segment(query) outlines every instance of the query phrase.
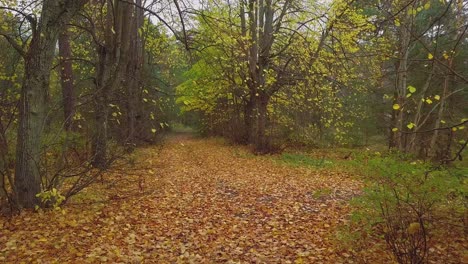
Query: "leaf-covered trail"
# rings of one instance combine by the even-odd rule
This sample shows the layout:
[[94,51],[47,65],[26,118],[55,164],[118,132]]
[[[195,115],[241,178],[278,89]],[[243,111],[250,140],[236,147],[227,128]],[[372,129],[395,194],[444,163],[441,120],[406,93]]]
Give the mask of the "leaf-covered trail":
[[[202,263],[347,263],[347,254],[339,251],[332,242],[337,224],[345,220],[349,211],[347,204],[350,198],[360,191],[361,184],[345,174],[290,167],[273,162],[271,158],[251,157],[245,149],[225,145],[215,140],[199,139],[179,135],[169,138],[162,149],[152,148],[137,150],[137,164],[145,170],[126,171],[105,177],[107,184],[94,185],[85,192],[82,201],[71,202],[66,208],[66,214],[55,212],[27,213],[8,221],[0,222],[6,232],[0,238],[0,260],[9,262],[35,260],[39,262],[91,262]],[[91,197],[98,192],[102,197],[91,203],[86,202],[87,197]]]
[[[284,166],[279,166],[266,159],[244,157],[231,147],[222,146],[211,141],[179,139],[172,139],[162,153],[159,165],[163,174],[160,192],[163,196],[155,200],[155,209],[161,213],[154,214],[155,220],[162,227],[157,233],[171,241],[172,247],[180,250],[172,253],[174,258],[184,251],[185,256],[199,255],[204,261],[215,260],[222,262],[228,260],[240,261],[279,262],[293,261],[301,257],[310,260],[323,260],[329,263],[336,257],[328,236],[332,234],[334,226],[346,216],[346,200],[358,189],[357,183],[344,175],[334,174],[323,174],[303,169],[294,169]],[[159,251],[161,255],[168,254],[164,249]],[[330,193],[320,195],[325,190]]]

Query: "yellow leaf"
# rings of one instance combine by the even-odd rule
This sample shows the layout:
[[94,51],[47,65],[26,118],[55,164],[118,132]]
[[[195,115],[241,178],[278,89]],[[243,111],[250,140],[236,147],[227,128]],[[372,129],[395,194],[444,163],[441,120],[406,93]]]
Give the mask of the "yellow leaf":
[[416,222],[410,224],[407,230],[408,234],[413,235],[417,233],[418,231],[419,233],[420,228],[420,224]]
[[453,127],[452,130],[454,132],[458,130],[457,127]]
[[400,105],[398,104],[394,104],[393,107],[394,110],[396,110],[400,109]]
[[427,10],[430,8],[430,2],[428,2],[424,5],[424,9]]
[[152,128],[151,131],[152,133],[156,133],[156,129],[154,128]]
[[411,93],[415,93],[416,92],[416,88],[415,87],[410,85],[410,86],[407,87],[408,91]]
[[436,100],[440,100],[440,96],[439,95],[435,95],[434,98]]
[[397,132],[398,130],[398,128],[392,128],[392,132]]
[[412,129],[416,126],[415,125],[414,123],[410,123],[406,126],[410,129]]
[[401,26],[400,25],[400,21],[397,19],[395,19],[394,22],[397,27]]
[[77,224],[76,220],[72,220],[72,221],[67,222],[68,225],[72,227],[77,227],[78,226],[78,222]]
[[304,262],[302,258],[303,257],[300,257],[296,259],[294,263],[297,264],[303,264]]
[[424,101],[428,104],[432,104],[434,102],[429,98],[428,98]]
[[428,53],[428,59],[431,60],[432,60],[434,56],[433,55],[432,53]]

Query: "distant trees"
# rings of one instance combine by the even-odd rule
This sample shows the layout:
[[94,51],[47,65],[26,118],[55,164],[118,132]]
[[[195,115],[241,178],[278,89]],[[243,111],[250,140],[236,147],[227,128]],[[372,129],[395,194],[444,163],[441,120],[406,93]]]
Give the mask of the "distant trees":
[[[352,6],[353,1],[336,1],[329,7],[314,2],[282,1],[241,1],[226,6],[217,2],[210,11],[202,10],[196,14],[200,21],[198,45],[200,60],[192,70],[198,74],[188,76],[188,81],[179,87],[179,101],[186,110],[199,111],[207,122],[223,128],[223,133],[236,141],[253,144],[256,153],[265,153],[278,150],[284,141],[296,141],[305,134],[308,142],[318,141],[326,135],[332,141],[344,141],[343,132],[352,129],[356,116],[355,102],[357,92],[363,90],[365,86],[357,76],[361,70],[355,63],[363,62],[371,46],[366,43],[368,37],[363,34],[369,34],[372,28],[361,11]],[[200,90],[199,83],[206,87],[206,80],[210,80],[210,85],[219,95],[208,96],[207,92],[190,92],[191,87]],[[230,113],[232,118],[218,115],[209,105],[213,105],[224,113]],[[225,130],[233,124],[236,124],[229,133]],[[209,126],[212,132],[219,132],[215,127]],[[349,108],[344,110],[345,100]],[[364,53],[357,57],[361,48]],[[370,78],[368,85],[375,81]],[[208,78],[207,74],[215,75]],[[350,115],[343,114],[343,110]]]
[[[424,157],[439,158],[448,158],[451,153],[451,145],[459,144],[465,140],[462,132],[456,132],[458,128],[450,128],[453,125],[462,123],[467,113],[461,106],[466,98],[467,79],[462,73],[466,68],[466,45],[467,13],[463,1],[404,1],[392,4],[392,1],[383,1],[381,5],[390,7],[383,15],[388,39],[399,46],[398,50],[390,50],[386,78],[388,83],[394,82],[394,86],[389,143],[390,147],[401,151],[413,153]],[[395,67],[392,69],[389,63],[394,63]],[[465,126],[459,125],[462,130]],[[449,129],[440,129],[447,126]]]
[[228,4],[220,0],[193,13],[198,25],[194,43],[198,60],[187,76],[187,81],[178,88],[179,102],[183,110],[200,114],[205,132],[227,136],[235,141],[253,145],[257,154],[274,151],[286,144],[303,144],[317,146],[342,144],[351,145],[363,145],[385,136],[390,148],[432,158],[450,155],[450,145],[463,143],[463,133],[452,131],[451,125],[460,123],[467,114],[461,105],[466,96],[466,77],[463,73],[466,65],[466,5],[461,1],[364,1],[340,0],[329,3],[286,1],[241,1]]

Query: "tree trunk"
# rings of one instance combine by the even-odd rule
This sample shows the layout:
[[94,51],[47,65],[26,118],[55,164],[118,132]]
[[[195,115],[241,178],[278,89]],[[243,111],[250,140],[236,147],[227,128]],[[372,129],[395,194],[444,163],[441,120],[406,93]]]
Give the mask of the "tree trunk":
[[110,70],[109,68],[111,53],[109,49],[105,47],[98,47],[98,59],[99,63],[97,67],[96,75],[96,92],[94,96],[94,107],[95,111],[94,116],[94,123],[92,142],[92,153],[91,162],[94,167],[104,169],[107,167],[107,140],[108,106],[109,88],[107,83],[110,76]]
[[5,131],[5,130],[1,121],[2,117],[2,111],[0,108],[0,201],[4,199],[7,195],[5,188],[5,181],[8,173],[8,165],[6,161],[6,156],[8,152],[8,145],[6,140]]
[[243,139],[246,144],[253,143],[255,137],[254,134],[254,124],[253,126],[254,120],[254,115],[253,117],[254,111],[254,101],[255,97],[251,95],[249,99],[244,105],[244,127],[245,125],[244,131],[244,135]]
[[[434,132],[431,139],[430,144],[429,150],[430,156],[435,157],[437,156],[437,149],[438,151],[436,144],[438,140],[439,134],[439,129],[441,126],[441,124],[445,111],[446,104],[447,98],[449,91],[449,86],[450,76],[448,72],[447,72],[444,78],[443,91],[442,98],[441,96],[439,110],[435,121],[434,128]],[[449,60],[448,67],[451,68],[452,66],[452,59]],[[442,156],[439,158],[447,158]],[[441,155],[443,155],[442,152]]]
[[75,104],[74,81],[71,57],[72,57],[70,42],[70,36],[66,27],[59,36],[59,45],[60,67],[61,78],[62,94],[63,101],[64,119],[64,126],[66,131],[72,130],[73,118],[75,111]]
[[95,168],[106,169],[108,165],[108,126],[109,98],[112,92],[123,81],[122,77],[125,76],[125,71],[129,57],[128,52],[130,45],[130,30],[132,10],[131,5],[117,0],[107,0],[108,9],[113,11],[107,13],[106,19],[105,38],[105,42],[104,46],[98,46],[98,52],[99,56],[95,82],[96,82],[95,107],[95,124],[93,133],[92,152],[92,163]]
[[55,45],[50,38],[49,43],[45,44],[45,48],[49,50],[44,50],[44,54],[34,52],[35,48],[31,47],[33,51],[27,57],[25,67],[25,79],[22,87],[19,108],[19,117],[15,180],[15,185],[18,197],[18,203],[24,207],[31,208],[40,203],[36,196],[41,190],[40,164],[41,160],[41,138],[44,127],[47,101],[47,93],[49,85],[50,70],[53,56],[53,48]]
[[[440,134],[439,129],[444,115],[447,102],[447,98],[450,92],[450,82],[453,78],[450,73],[453,66],[454,58],[450,56],[448,63],[448,68],[449,70],[444,77],[443,92],[440,102],[439,110],[437,116],[434,127],[434,132],[431,139],[430,146],[430,156],[435,157],[437,156],[437,147],[436,145]],[[463,27],[464,21],[463,14],[463,0],[457,0],[456,11],[456,18],[455,27],[456,29],[452,38],[455,43],[461,35],[464,34]],[[439,158],[446,159],[449,154],[450,150],[448,147],[446,150],[442,150]],[[450,146],[450,141],[446,144]],[[453,50],[453,54],[455,54],[455,50]]]
[[270,97],[264,93],[263,95],[259,96],[257,107],[258,114],[257,121],[257,132],[255,145],[255,149],[257,153],[262,154],[268,153],[270,150],[270,141],[266,134],[266,130],[268,118],[268,111],[267,109]]
[[404,123],[406,120],[406,116],[404,106],[406,98],[407,90],[407,75],[408,59],[411,36],[412,21],[407,14],[404,15],[407,16],[403,19],[404,23],[400,28],[399,40],[401,44],[399,50],[399,60],[397,64],[397,73],[395,85],[394,104],[398,104],[400,107],[399,109],[393,110],[392,116],[393,122],[393,126],[391,129],[395,128],[399,129],[397,133],[393,133],[393,138],[390,142],[390,147],[395,147],[399,150],[405,151],[406,139],[406,134],[402,133],[404,129]]
[[[257,127],[251,126],[249,134],[254,135],[254,144],[257,153],[265,153],[269,151],[269,140],[266,136],[267,122],[267,109],[270,98],[279,88],[276,82],[273,84],[266,84],[266,76],[270,70],[271,58],[271,51],[275,38],[275,34],[281,29],[282,20],[290,7],[291,1],[286,0],[281,8],[276,8],[271,0],[259,0],[261,1],[248,0],[247,11],[248,23],[243,18],[241,21],[243,32],[247,29],[245,24],[248,24],[248,30],[249,43],[247,60],[249,73],[249,78],[247,82],[252,107],[253,119]],[[241,12],[245,9],[241,4]],[[281,13],[275,14],[276,11]]]
[[19,107],[19,115],[16,158],[15,185],[17,193],[18,204],[23,207],[31,208],[40,202],[36,196],[41,190],[41,177],[40,173],[41,157],[41,140],[44,127],[47,108],[47,99],[49,86],[50,72],[52,65],[56,44],[60,31],[68,20],[84,5],[86,1],[66,0],[59,1],[55,0],[43,0],[41,16],[37,28],[33,29],[33,33],[32,38],[27,50],[24,55],[25,65],[24,79],[22,86]]
[[[135,143],[138,109],[139,95],[139,91],[141,79],[141,72],[143,65],[144,48],[143,41],[143,37],[140,33],[140,29],[142,28],[144,21],[143,10],[140,8],[135,8],[135,17],[132,21],[131,34],[132,41],[129,53],[132,59],[128,62],[127,71],[128,76],[126,85],[127,99],[127,135],[126,142],[131,144]],[[141,7],[141,0],[136,0],[136,5]]]
[[423,106],[425,101],[424,100],[426,97],[427,90],[429,89],[431,82],[433,76],[435,71],[435,67],[433,64],[432,67],[431,71],[427,77],[420,96],[421,100],[418,100],[418,104],[417,108],[413,122],[416,126],[414,133],[411,135],[410,140],[408,146],[408,151],[411,152],[415,152],[418,144],[418,137],[422,136],[421,135],[415,132],[418,132],[424,124],[425,122],[421,122],[421,117]]

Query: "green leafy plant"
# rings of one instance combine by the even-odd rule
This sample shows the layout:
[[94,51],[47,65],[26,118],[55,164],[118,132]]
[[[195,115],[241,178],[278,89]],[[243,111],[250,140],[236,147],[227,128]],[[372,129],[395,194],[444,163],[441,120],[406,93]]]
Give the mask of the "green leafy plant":
[[460,178],[455,177],[444,170],[431,171],[428,165],[414,162],[409,163],[393,157],[369,159],[369,167],[367,173],[370,178],[369,186],[365,190],[362,196],[354,200],[355,211],[352,218],[353,223],[357,228],[353,231],[361,234],[361,238],[366,239],[370,237],[377,239],[384,239],[388,247],[398,263],[423,263],[427,260],[429,252],[428,244],[432,234],[438,230],[434,219],[444,211],[457,205],[453,200],[463,199],[463,192],[460,188]]
[[[36,194],[36,196],[40,199],[43,206],[51,207],[55,210],[61,210],[60,206],[65,200],[65,196],[62,195],[56,188],[52,188],[52,190],[43,191],[43,192]],[[38,210],[40,206],[36,205],[36,210]]]

